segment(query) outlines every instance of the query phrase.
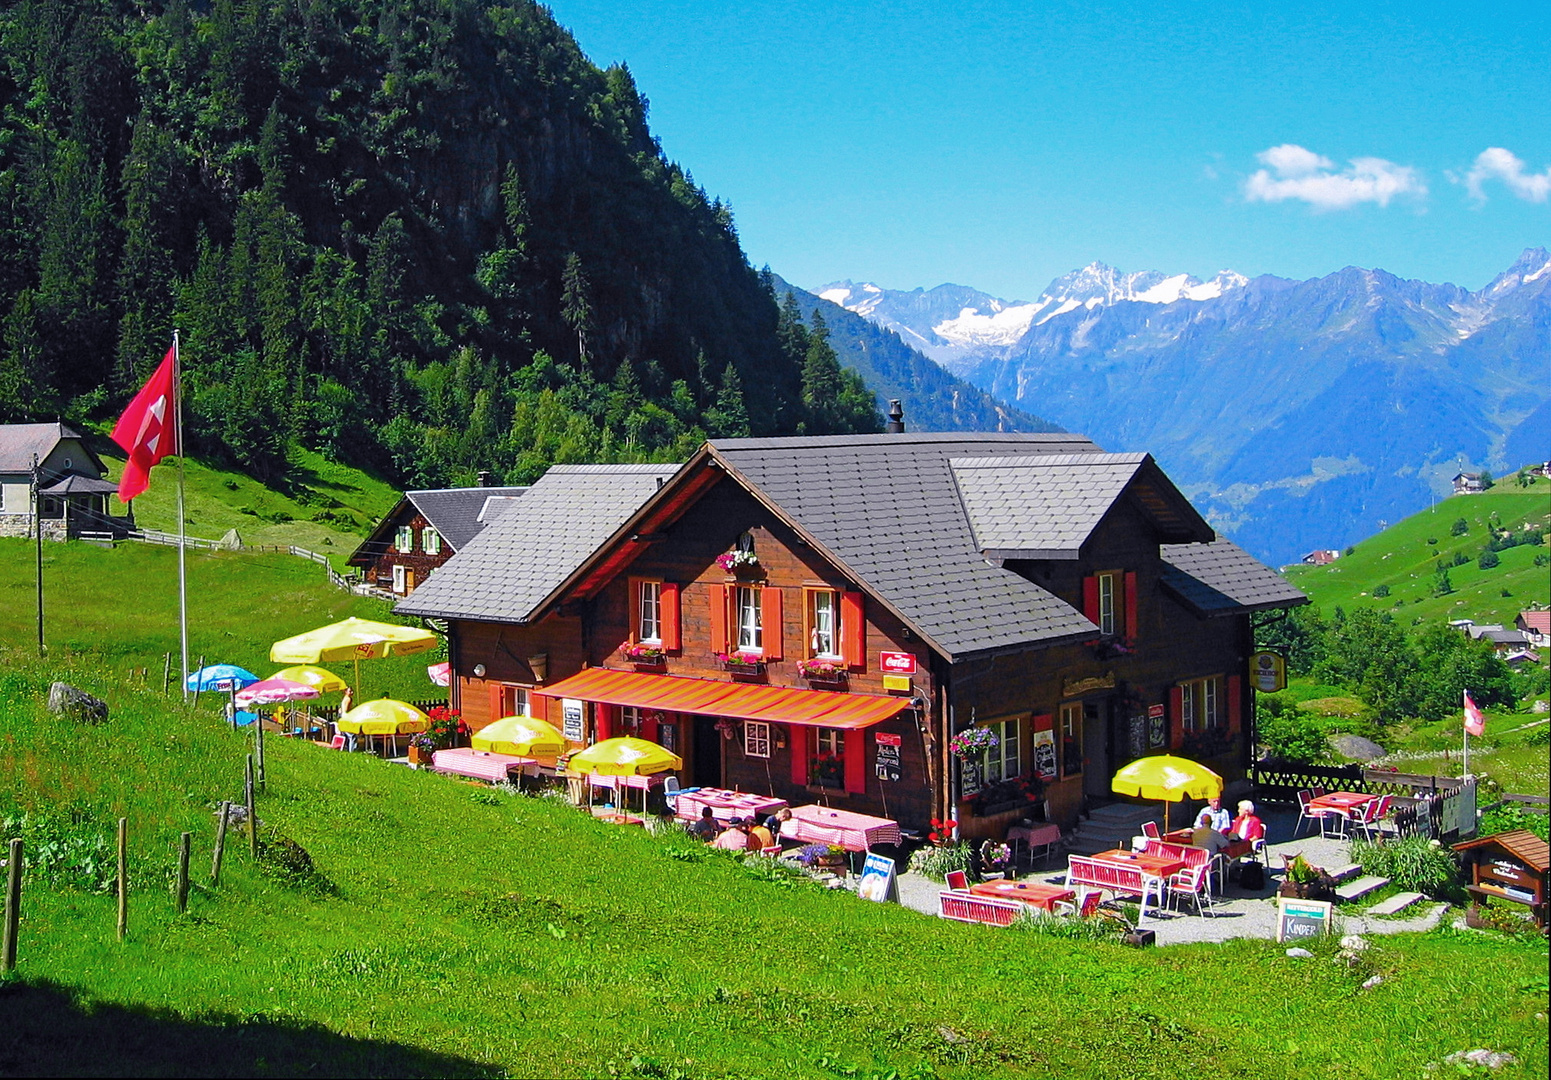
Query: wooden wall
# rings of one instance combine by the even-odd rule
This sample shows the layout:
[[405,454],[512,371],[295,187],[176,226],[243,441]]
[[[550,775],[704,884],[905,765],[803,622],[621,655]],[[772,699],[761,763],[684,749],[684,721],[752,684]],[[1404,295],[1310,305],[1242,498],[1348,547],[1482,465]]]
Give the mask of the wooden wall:
[[[366,582],[384,589],[392,589],[392,567],[403,564],[413,575],[413,584],[405,591],[407,596],[435,570],[455,554],[444,536],[440,553],[428,556],[423,550],[423,530],[431,524],[411,503],[390,521],[384,535],[384,550],[377,553],[370,563],[361,563]],[[406,525],[412,528],[414,537],[413,550],[408,553],[400,552],[395,545],[397,529]]]

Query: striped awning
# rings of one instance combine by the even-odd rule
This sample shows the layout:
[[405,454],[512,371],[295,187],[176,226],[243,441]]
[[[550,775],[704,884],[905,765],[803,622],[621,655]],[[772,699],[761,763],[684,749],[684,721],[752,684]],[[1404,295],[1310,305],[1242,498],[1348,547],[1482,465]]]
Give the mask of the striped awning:
[[759,721],[843,729],[863,729],[889,719],[910,706],[907,698],[808,690],[597,668],[593,667],[535,692],[547,697],[567,698],[654,710],[704,714]]

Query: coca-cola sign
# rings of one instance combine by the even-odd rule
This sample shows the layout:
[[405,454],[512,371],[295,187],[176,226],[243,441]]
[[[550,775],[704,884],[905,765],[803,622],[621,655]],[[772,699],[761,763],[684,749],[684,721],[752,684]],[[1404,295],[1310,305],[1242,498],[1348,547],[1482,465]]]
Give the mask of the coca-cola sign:
[[917,665],[915,654],[901,652],[886,652],[880,652],[880,669],[886,673],[912,675],[916,673]]

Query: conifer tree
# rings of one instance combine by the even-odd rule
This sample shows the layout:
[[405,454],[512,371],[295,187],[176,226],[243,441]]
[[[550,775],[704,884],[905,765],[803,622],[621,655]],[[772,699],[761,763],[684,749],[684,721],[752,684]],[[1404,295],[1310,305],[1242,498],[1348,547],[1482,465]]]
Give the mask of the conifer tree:
[[705,415],[713,437],[728,438],[747,437],[751,431],[741,379],[735,366],[730,361],[724,370],[715,404]]
[[576,334],[578,358],[585,367],[587,361],[587,337],[593,318],[588,280],[585,275],[579,255],[574,251],[568,254],[562,278],[562,317]]

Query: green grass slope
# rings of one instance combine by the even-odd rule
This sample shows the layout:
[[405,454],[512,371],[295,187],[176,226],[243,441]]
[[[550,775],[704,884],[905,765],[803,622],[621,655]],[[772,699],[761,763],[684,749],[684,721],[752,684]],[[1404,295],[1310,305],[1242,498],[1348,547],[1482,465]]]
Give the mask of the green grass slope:
[[[1475,560],[1490,539],[1486,522],[1495,515],[1499,528],[1518,530],[1529,524],[1544,527],[1551,523],[1551,483],[1542,478],[1527,490],[1512,484],[1510,477],[1486,493],[1451,497],[1390,527],[1357,545],[1355,551],[1324,567],[1298,566],[1287,569],[1286,576],[1328,615],[1337,604],[1347,610],[1362,606],[1390,609],[1407,620],[1471,618],[1478,622],[1511,622],[1518,612],[1534,604],[1551,604],[1551,570],[1533,565],[1535,556],[1551,551],[1551,547],[1521,545],[1498,553],[1500,565],[1481,571]],[[1433,596],[1435,558],[1451,561],[1456,552],[1464,552],[1472,561],[1449,570],[1454,592],[1440,597]],[[1464,536],[1451,536],[1451,526],[1462,517],[1469,527]],[[1389,596],[1375,598],[1372,591],[1383,584],[1389,587]]]
[[[36,706],[50,673],[15,661],[0,679],[0,799],[13,823],[27,811],[34,839],[107,836],[117,815],[131,819],[133,888],[129,940],[115,942],[112,897],[31,878],[20,945],[22,985],[0,996],[5,1071],[183,1075],[451,1075],[705,1077],[871,1076],[1384,1077],[1421,1074],[1426,1063],[1480,1044],[1513,1052],[1521,1063],[1500,1076],[1545,1076],[1544,947],[1449,933],[1377,941],[1356,968],[1331,962],[1330,948],[1303,962],[1262,941],[1141,951],[954,924],[824,891],[769,864],[749,866],[687,840],[602,824],[555,800],[504,795],[375,761],[275,739],[260,811],[266,834],[299,843],[312,864],[253,861],[235,836],[221,887],[196,889],[188,915],[174,914],[167,887],[178,832],[194,832],[198,877],[209,867],[212,800],[238,796],[244,739],[135,689],[120,690],[114,720],[92,728],[45,716]],[[1458,995],[1457,971],[1471,971],[1471,995]],[[1373,973],[1385,976],[1377,990],[1357,989]]]
[[[1329,943],[1301,962],[1267,941],[1141,951],[951,923],[825,891],[758,859],[750,866],[679,837],[605,825],[553,799],[509,795],[283,739],[269,740],[269,785],[258,801],[267,853],[256,862],[233,835],[221,886],[208,887],[214,804],[239,797],[247,738],[124,674],[168,646],[169,562],[159,550],[58,547],[46,572],[87,584],[47,661],[27,649],[28,548],[0,545],[8,621],[0,629],[0,818],[31,845],[17,973],[0,995],[0,1071],[8,1074],[749,1077],[1212,1077],[1409,1077],[1456,1051],[1484,1045],[1516,1055],[1503,1080],[1547,1075],[1545,945],[1449,932],[1377,940],[1354,967],[1334,962]],[[268,639],[348,609],[303,563],[221,554],[195,562],[194,625],[238,662],[260,656]],[[114,940],[114,900],[102,890],[113,821],[130,819],[132,884],[128,940]],[[50,680],[63,676],[111,701],[112,720],[90,727],[48,715],[40,705]],[[180,832],[194,834],[196,887],[187,915],[175,915],[168,889]]]
[[[314,451],[293,452],[289,493],[275,490],[245,474],[192,459],[185,464],[185,516],[188,535],[216,540],[234,527],[247,545],[298,545],[330,556],[338,570],[374,524],[396,504],[400,494],[393,486],[362,471],[333,462]],[[170,462],[154,467],[149,489],[135,500],[135,519],[141,527],[175,533],[177,526],[177,466]],[[122,473],[123,458],[102,454],[111,479],[116,481]],[[109,511],[120,516],[128,511],[114,498]]]

